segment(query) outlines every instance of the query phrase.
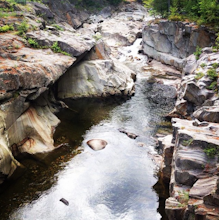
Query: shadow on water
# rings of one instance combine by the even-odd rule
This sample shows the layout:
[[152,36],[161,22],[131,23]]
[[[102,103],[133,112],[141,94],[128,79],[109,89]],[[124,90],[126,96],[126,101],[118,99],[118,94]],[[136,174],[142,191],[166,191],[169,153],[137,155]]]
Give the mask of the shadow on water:
[[[54,219],[64,219],[84,220],[91,219],[100,220],[108,218],[108,220],[124,219],[131,220],[151,220],[150,216],[154,216],[154,219],[160,219],[156,212],[162,214],[162,220],[166,220],[164,209],[164,204],[168,191],[161,182],[160,179],[156,184],[157,178],[153,177],[155,167],[148,157],[147,154],[154,149],[154,143],[150,140],[150,136],[154,134],[158,124],[162,122],[162,116],[172,108],[164,103],[165,108],[156,103],[153,105],[145,94],[152,89],[143,81],[137,83],[135,96],[128,100],[118,98],[100,99],[93,99],[67,100],[66,102],[70,109],[62,109],[57,115],[61,121],[55,132],[54,137],[56,146],[64,143],[64,146],[45,156],[39,155],[34,158],[26,158],[20,162],[28,168],[23,176],[15,181],[6,183],[3,191],[0,196],[0,219],[21,219],[36,220],[29,216],[39,215],[39,219],[43,219],[50,220],[52,215]],[[86,141],[97,136],[105,138],[109,143],[105,151],[94,152],[86,146]],[[59,199],[61,188],[70,198],[71,208],[63,214],[63,207],[55,203]],[[131,140],[123,134],[118,131],[121,126],[139,135],[138,140]],[[146,147],[138,147],[137,142],[144,142]],[[54,208],[58,211],[55,217],[53,212]],[[85,150],[80,154],[80,146]],[[90,183],[96,182],[94,184],[90,190]],[[68,183],[75,187],[70,187]],[[81,193],[84,189],[86,193]],[[97,218],[93,216],[100,216]]]

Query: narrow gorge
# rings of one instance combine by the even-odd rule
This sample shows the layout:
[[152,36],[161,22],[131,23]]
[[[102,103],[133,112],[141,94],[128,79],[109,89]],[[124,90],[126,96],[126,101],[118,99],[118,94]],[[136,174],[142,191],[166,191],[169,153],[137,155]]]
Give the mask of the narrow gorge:
[[[213,49],[216,36],[214,32],[204,26],[199,27],[194,23],[154,19],[140,3],[130,1],[122,2],[119,6],[107,5],[95,13],[79,7],[67,0],[59,1],[28,2],[24,5],[11,3],[5,0],[0,0],[0,6],[7,15],[1,16],[0,23],[0,66],[0,219],[34,219],[117,220],[152,220],[186,220],[199,219],[214,220],[219,219],[219,172],[218,167],[219,123],[218,90],[219,52]],[[97,146],[89,146],[93,139]]]

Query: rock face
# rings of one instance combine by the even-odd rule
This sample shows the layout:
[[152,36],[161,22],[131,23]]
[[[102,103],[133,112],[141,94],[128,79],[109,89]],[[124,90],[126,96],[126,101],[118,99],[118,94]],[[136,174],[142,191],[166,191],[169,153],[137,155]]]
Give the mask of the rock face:
[[48,107],[41,108],[43,107],[34,107],[36,108],[31,107],[16,120],[8,130],[9,143],[11,147],[14,143],[17,148],[18,153],[24,153],[33,154],[46,152],[50,151],[54,149],[53,140],[53,132],[54,128],[58,125],[59,119],[52,113]]
[[143,47],[144,53],[153,58],[166,64],[174,66],[179,69],[183,69],[186,62],[185,58],[194,53],[199,45],[200,48],[211,46],[213,41],[214,43],[215,35],[211,33],[205,28],[198,28],[194,25],[188,23],[167,21],[168,20],[162,20],[157,24],[153,24],[144,27],[142,34],[143,38]]
[[135,73],[122,64],[111,60],[96,60],[92,61],[85,61],[72,68],[59,80],[58,87],[58,95],[60,99],[69,98],[92,97],[97,97],[111,95],[122,95],[120,94],[128,95],[132,95],[134,92],[134,81],[132,77],[134,77]]
[[[173,132],[173,136],[171,141],[166,137],[160,140],[164,150],[164,163],[162,167],[164,181],[170,179],[170,197],[166,202],[166,213],[170,219],[181,219],[185,220],[194,218],[199,219],[219,219],[219,211],[218,207],[219,195],[219,174],[218,165],[219,133],[218,106],[219,102],[218,95],[218,70],[219,52],[213,53],[211,48],[204,48],[200,57],[196,62],[192,55],[186,59],[189,61],[183,70],[184,76],[178,91],[175,109],[168,115],[172,118]],[[168,160],[172,155],[171,170],[171,174],[163,168],[170,167],[170,161]],[[166,149],[171,149],[171,145],[173,148],[173,153],[171,156],[171,151],[166,151]]]

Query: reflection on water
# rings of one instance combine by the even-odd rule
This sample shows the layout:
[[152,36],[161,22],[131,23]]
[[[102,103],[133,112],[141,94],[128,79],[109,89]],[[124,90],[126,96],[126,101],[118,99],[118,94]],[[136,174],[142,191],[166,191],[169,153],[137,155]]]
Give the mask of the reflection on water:
[[[103,104],[97,104],[97,101],[91,102],[88,98],[84,103],[76,102],[69,102],[70,110],[65,110],[60,116],[62,122],[57,130],[56,135],[57,142],[66,142],[76,146],[80,145],[85,149],[82,153],[75,156],[66,163],[64,169],[55,174],[56,182],[52,187],[41,194],[39,198],[31,203],[27,203],[16,210],[10,217],[10,219],[35,220],[61,220],[106,220],[154,220],[161,219],[160,215],[157,211],[159,198],[153,188],[157,181],[155,173],[155,166],[148,155],[148,153],[154,153],[154,145],[151,135],[154,131],[157,122],[161,120],[160,115],[164,115],[165,111],[150,104],[144,93],[148,89],[146,84],[142,78],[141,81],[137,83],[135,96],[120,105],[110,102]],[[86,142],[93,138],[100,138],[105,140],[109,143],[104,150],[98,151],[93,151],[87,146]],[[135,140],[131,139],[117,130],[123,128],[140,136]],[[69,201],[69,207],[59,201],[62,197]],[[143,147],[139,146],[139,142],[143,143]]]

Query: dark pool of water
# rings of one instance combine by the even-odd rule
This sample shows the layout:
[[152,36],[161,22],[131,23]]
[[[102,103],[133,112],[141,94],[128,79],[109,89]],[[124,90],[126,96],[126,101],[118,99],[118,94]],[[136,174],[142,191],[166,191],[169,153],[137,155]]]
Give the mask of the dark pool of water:
[[[165,186],[157,180],[156,167],[148,154],[155,153],[154,147],[155,143],[151,137],[156,131],[158,125],[162,120],[162,116],[170,110],[172,106],[164,105],[163,107],[158,104],[155,105],[149,101],[145,94],[150,87],[142,77],[137,83],[135,96],[128,100],[112,99],[105,100],[97,99],[86,99],[66,102],[70,108],[61,111],[57,116],[62,120],[55,133],[56,145],[67,143],[65,146],[53,152],[39,162],[38,158],[25,160],[21,162],[29,168],[23,176],[12,183],[8,183],[0,197],[0,219],[52,220],[56,219],[70,220],[122,220],[147,220],[166,219],[164,212],[164,202],[167,195]],[[93,138],[100,138],[105,140],[109,143],[103,151],[92,151],[85,142]],[[119,128],[123,128],[140,136],[135,140],[131,139],[124,134],[119,132]],[[62,197],[69,201],[69,207],[59,201]],[[84,150],[78,154],[79,148]]]

